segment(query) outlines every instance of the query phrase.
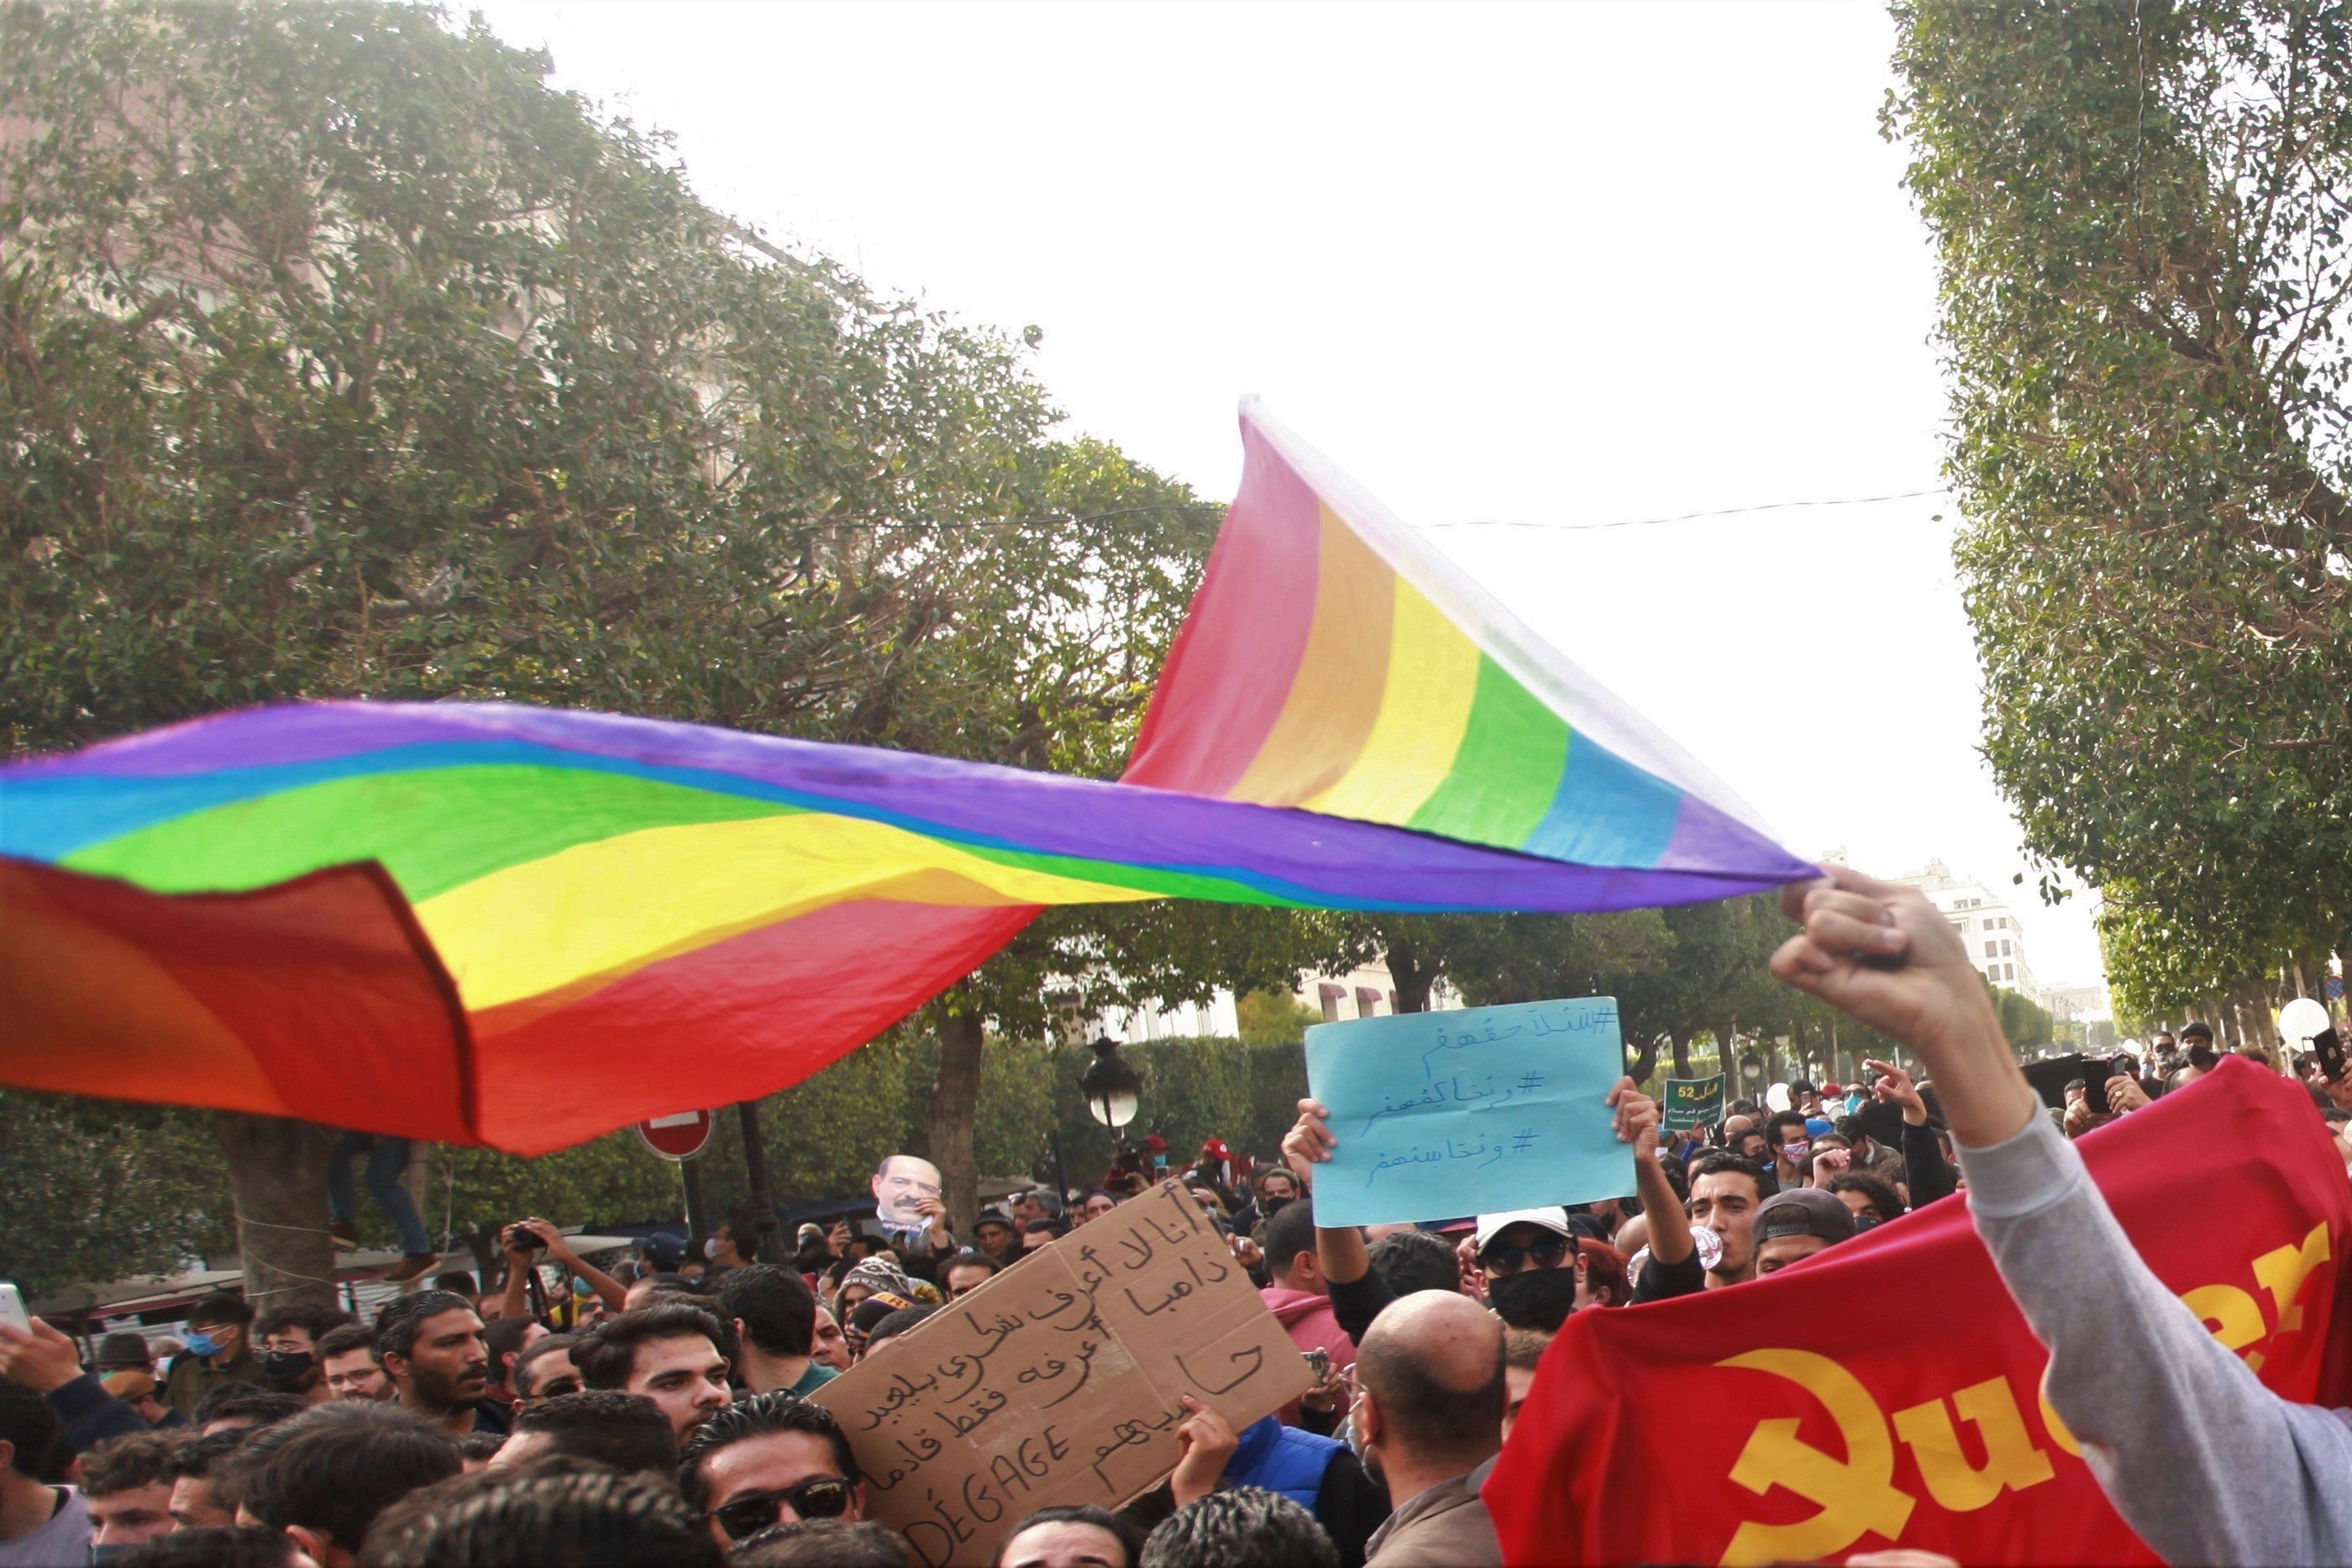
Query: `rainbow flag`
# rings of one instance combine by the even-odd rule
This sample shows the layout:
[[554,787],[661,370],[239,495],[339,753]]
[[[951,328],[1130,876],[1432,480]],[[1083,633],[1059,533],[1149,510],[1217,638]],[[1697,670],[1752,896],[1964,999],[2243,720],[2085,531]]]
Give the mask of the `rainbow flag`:
[[1760,855],[1792,862],[1751,810],[1674,744],[1530,632],[1512,613],[1250,400],[1241,409],[1245,470],[1196,596],[1162,673],[1124,779],[1131,783],[1381,823],[1591,866],[1670,873],[1749,862]]
[[1244,407],[1245,480],[1158,690],[1127,779],[1118,784],[613,716],[481,705],[315,704],[226,714],[0,770],[0,1082],[21,1087],[233,1109],[536,1155],[634,1121],[761,1095],[808,1077],[974,969],[1045,906],[1166,897],[1358,910],[1585,912],[1694,901],[1761,890],[1811,874],[1721,789],[1254,410]]
[[1777,851],[1698,871],[1573,864],[1341,819],[1001,768],[610,716],[494,706],[341,703],[237,712],[0,770],[0,901],[9,933],[0,962],[0,1081],[18,1086],[239,1109],[530,1154],[564,1146],[636,1119],[771,1092],[823,1068],[975,967],[1044,906],[1173,896],[1242,904],[1399,910],[1591,910],[1706,898],[1774,885],[1808,869]]

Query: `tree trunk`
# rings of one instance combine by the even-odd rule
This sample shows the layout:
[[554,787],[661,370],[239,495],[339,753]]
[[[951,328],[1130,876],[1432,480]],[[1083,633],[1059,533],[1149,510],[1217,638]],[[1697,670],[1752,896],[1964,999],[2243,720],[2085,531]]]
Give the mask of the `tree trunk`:
[[926,1120],[930,1157],[941,1173],[950,1224],[959,1239],[970,1239],[979,1210],[978,1176],[974,1141],[976,1113],[980,1093],[984,1032],[982,1017],[975,1011],[947,1016],[938,1030],[939,1061]]
[[306,1123],[241,1113],[215,1112],[211,1119],[214,1136],[225,1157],[236,1223],[247,1299],[258,1313],[299,1299],[335,1303],[335,1249],[327,1227],[326,1181],[333,1133]]
[[751,1208],[754,1220],[756,1235],[751,1254],[757,1262],[782,1264],[789,1257],[782,1244],[772,1187],[765,1158],[763,1133],[760,1119],[761,1105],[757,1099],[738,1103],[738,1112]]
[[1408,943],[1391,943],[1386,950],[1385,959],[1392,982],[1395,1011],[1399,1014],[1426,1011],[1435,977],[1435,967],[1425,968],[1418,962],[1413,947]]
[[1686,1079],[1692,1077],[1688,1051],[1688,1042],[1684,1035],[1678,1032],[1669,1036],[1675,1077]]

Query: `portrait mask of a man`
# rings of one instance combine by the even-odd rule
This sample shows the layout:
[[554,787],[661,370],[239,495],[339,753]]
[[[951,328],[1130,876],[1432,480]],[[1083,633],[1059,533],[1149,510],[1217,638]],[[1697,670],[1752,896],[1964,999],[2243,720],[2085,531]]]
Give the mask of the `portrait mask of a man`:
[[939,1169],[927,1160],[899,1154],[885,1160],[872,1179],[871,1189],[877,1206],[877,1216],[884,1227],[899,1231],[921,1230],[929,1225],[929,1217],[921,1211],[921,1205],[940,1200],[944,1186]]

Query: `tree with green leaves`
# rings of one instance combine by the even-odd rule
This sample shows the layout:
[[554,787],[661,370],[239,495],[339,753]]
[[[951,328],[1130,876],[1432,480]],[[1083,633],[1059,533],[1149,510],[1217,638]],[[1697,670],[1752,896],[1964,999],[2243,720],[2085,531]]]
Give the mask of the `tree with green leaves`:
[[2316,955],[2352,952],[2352,895],[2339,872],[2352,850],[2352,15],[2289,2],[2048,5],[1975,0],[1897,0],[1900,41],[1885,128],[1912,150],[1908,183],[1937,239],[1956,433],[1948,470],[1967,521],[1957,553],[1984,674],[1987,756],[2035,854],[2109,891],[2108,972],[2126,1007],[2144,1016],[2226,998]]
[[224,1249],[230,1240],[229,1199],[217,1152],[202,1114],[160,1107],[127,1106],[61,1096],[0,1091],[0,1193],[7,1194],[5,1247],[0,1247],[0,1273],[17,1284],[28,1301],[70,1300],[68,1287],[138,1276],[171,1276],[194,1258]]
[[[830,261],[780,253],[697,200],[660,141],[547,88],[548,61],[415,5],[146,1],[100,8],[26,5],[1,9],[0,218],[0,733],[10,754],[67,747],[241,704],[300,697],[488,698],[587,707],[1098,773],[1112,769],[1207,547],[1219,512],[1099,443],[1055,439],[1052,411],[1012,342],[877,296]],[[296,1124],[223,1115],[214,1123],[229,1159],[254,1293],[305,1289],[329,1272],[312,1136]],[[571,1192],[568,1182],[484,1185],[484,1210]]]

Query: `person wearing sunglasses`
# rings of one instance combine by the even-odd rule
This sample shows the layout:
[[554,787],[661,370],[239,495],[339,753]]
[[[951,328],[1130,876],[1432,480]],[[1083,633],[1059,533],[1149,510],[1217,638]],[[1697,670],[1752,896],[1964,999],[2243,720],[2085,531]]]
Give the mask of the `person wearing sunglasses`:
[[532,1342],[515,1360],[511,1375],[519,1407],[583,1391],[584,1384],[572,1358],[572,1352],[578,1343],[577,1335],[551,1334]]
[[688,1441],[678,1470],[678,1485],[688,1502],[706,1516],[715,1540],[727,1548],[780,1522],[835,1518],[856,1521],[864,1519],[866,1490],[845,1435],[829,1412],[786,1391],[776,1391],[733,1402],[701,1425]]
[[1548,1207],[1479,1216],[1475,1230],[1475,1253],[1480,1270],[1487,1283],[1531,1269],[1555,1269],[1573,1265],[1576,1238],[1562,1207]]

